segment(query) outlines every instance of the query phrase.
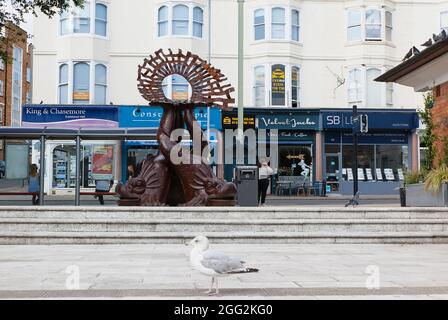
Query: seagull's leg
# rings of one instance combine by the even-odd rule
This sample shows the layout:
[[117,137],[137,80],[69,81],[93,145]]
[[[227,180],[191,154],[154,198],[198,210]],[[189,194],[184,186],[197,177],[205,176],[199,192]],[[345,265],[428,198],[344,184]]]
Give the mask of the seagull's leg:
[[216,289],[215,294],[219,294],[218,282],[218,278],[217,277],[215,281],[216,283]]
[[210,290],[205,293],[210,294],[214,293],[213,292],[213,286],[215,279],[216,278],[212,277]]

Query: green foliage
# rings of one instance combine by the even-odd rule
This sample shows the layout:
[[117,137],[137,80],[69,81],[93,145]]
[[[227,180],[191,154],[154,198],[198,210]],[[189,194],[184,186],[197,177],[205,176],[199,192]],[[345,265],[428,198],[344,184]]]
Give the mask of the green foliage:
[[404,178],[404,185],[415,184],[419,183],[422,177],[420,172],[406,172]]
[[439,167],[430,171],[427,176],[425,182],[425,190],[428,190],[435,193],[439,192],[441,187],[442,183],[448,181],[448,167],[446,164],[442,163]]
[[431,112],[434,102],[434,98],[432,92],[430,92],[424,95],[425,103],[424,109],[419,112],[420,117],[423,123],[426,127],[423,134],[422,139],[422,144],[427,148],[425,154],[425,160],[423,165],[423,169],[427,171],[431,171],[436,153],[435,142],[437,138],[434,132],[435,127],[432,116]]
[[9,21],[17,25],[24,21],[24,17],[27,13],[36,16],[41,13],[51,18],[56,14],[60,13],[70,7],[72,2],[75,7],[83,7],[85,0],[15,0],[12,9],[8,6],[8,1],[0,0],[0,25],[5,26]]

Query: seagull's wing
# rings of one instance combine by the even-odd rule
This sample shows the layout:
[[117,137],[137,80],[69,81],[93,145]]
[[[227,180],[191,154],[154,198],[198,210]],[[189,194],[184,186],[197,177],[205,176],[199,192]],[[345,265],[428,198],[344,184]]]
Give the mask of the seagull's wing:
[[234,257],[230,257],[220,252],[212,250],[208,250],[203,253],[203,258],[200,263],[205,267],[211,269],[220,274],[225,274],[230,272],[239,270],[244,269],[244,261],[238,258]]

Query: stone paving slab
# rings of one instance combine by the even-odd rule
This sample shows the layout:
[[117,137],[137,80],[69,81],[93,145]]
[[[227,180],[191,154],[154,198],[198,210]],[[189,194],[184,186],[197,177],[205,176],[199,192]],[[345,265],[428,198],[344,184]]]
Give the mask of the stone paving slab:
[[[320,245],[315,244],[287,245],[272,244],[268,245],[216,244],[213,248],[244,259],[249,265],[260,269],[260,273],[239,275],[220,279],[221,298],[236,297],[271,299],[289,297],[321,299],[327,297],[333,298],[372,297],[400,297],[420,299],[443,299],[448,297],[448,245],[437,244],[417,245],[370,245],[342,244]],[[20,298],[121,298],[205,298],[204,292],[210,284],[210,279],[191,269],[188,260],[189,248],[182,245],[64,245],[60,246],[0,246],[0,299]],[[68,269],[71,265],[79,269],[79,290],[67,290],[66,281],[70,275]],[[368,290],[365,286],[370,274],[366,272],[372,266],[379,272],[379,289]]]

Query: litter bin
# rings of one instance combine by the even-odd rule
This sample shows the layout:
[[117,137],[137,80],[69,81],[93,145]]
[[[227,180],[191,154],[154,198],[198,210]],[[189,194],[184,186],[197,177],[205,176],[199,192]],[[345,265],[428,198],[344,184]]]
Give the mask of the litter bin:
[[235,181],[237,188],[237,204],[240,206],[247,206],[245,207],[254,206],[258,206],[258,167],[254,166],[241,166],[236,168],[235,177]]
[[406,188],[404,187],[400,187],[399,189],[400,199],[400,203],[401,207],[406,207]]

